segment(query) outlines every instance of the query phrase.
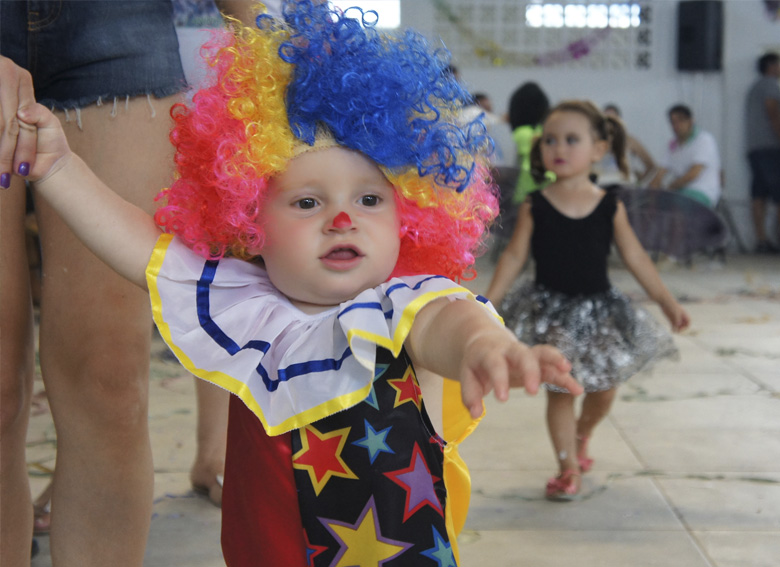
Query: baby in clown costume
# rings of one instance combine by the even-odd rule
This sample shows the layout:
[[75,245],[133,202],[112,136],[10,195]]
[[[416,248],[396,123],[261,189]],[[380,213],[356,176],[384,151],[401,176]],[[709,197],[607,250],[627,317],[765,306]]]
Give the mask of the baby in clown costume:
[[[261,5],[256,28],[237,28],[214,38],[207,50],[213,78],[187,105],[174,108],[177,180],[161,194],[162,205],[154,219],[112,194],[68,147],[57,120],[39,104],[20,109],[21,139],[35,130],[35,149],[19,142],[13,168],[29,164],[29,179],[96,255],[128,279],[149,290],[155,321],[166,343],[189,371],[232,392],[223,498],[223,551],[227,565],[375,565],[396,566],[456,565],[456,539],[468,502],[468,477],[455,449],[483,413],[481,398],[491,390],[503,401],[512,386],[535,392],[541,379],[579,393],[566,361],[554,348],[525,346],[506,330],[490,305],[455,282],[467,277],[498,206],[485,159],[491,145],[479,120],[462,127],[457,118],[468,96],[446,71],[447,57],[414,32],[388,36],[374,29],[372,15],[353,9],[339,14],[319,0],[284,1],[281,20],[266,16]],[[438,432],[426,413],[415,367],[450,378],[443,381],[444,425]]]

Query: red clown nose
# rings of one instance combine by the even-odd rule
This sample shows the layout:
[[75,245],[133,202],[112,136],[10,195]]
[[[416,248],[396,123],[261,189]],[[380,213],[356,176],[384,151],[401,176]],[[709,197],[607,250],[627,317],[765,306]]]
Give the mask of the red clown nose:
[[353,225],[350,216],[345,212],[340,212],[333,220],[332,225],[334,228],[341,229],[349,228]]

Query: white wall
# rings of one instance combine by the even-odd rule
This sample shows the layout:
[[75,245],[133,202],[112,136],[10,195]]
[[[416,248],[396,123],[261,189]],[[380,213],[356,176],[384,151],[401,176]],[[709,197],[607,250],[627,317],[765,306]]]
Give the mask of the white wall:
[[[471,90],[483,91],[490,95],[498,112],[507,107],[510,95],[523,81],[532,80],[540,83],[553,102],[566,98],[589,98],[600,105],[611,101],[620,105],[627,127],[658,158],[662,157],[671,134],[666,117],[667,108],[678,102],[690,105],[700,126],[712,132],[720,144],[726,181],[724,195],[738,223],[740,232],[749,244],[753,238],[749,210],[749,174],[744,153],[743,110],[745,93],[756,76],[755,60],[768,49],[780,50],[780,22],[773,22],[767,17],[762,0],[724,0],[724,55],[722,72],[694,73],[676,71],[677,0],[657,0],[651,2],[653,13],[652,31],[653,35],[652,66],[651,70],[609,71],[547,67],[525,68],[490,67],[459,67],[462,78]],[[402,0],[402,25],[413,27],[432,38],[436,14],[431,0]]]

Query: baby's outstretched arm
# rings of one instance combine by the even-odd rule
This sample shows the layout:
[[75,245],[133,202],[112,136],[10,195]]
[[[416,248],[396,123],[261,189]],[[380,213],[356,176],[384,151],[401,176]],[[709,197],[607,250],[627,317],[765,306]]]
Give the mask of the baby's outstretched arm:
[[[35,185],[38,196],[46,200],[58,213],[84,244],[122,276],[146,289],[145,269],[156,241],[161,232],[147,213],[122,199],[104,184],[69,147],[58,119],[47,109],[31,100],[7,96],[14,86],[4,81],[0,85],[0,101],[3,115],[7,116],[9,106],[18,105],[14,115],[18,120],[4,120],[2,125],[0,154],[13,156],[13,171],[24,176]],[[8,59],[0,60],[0,68],[8,68]]]
[[429,304],[418,313],[406,343],[407,350],[414,363],[435,373],[460,381],[464,403],[474,418],[482,414],[482,398],[493,389],[498,400],[507,400],[509,387],[523,387],[531,394],[536,393],[542,380],[568,389],[573,394],[582,393],[582,388],[569,374],[571,365],[558,350],[548,346],[530,347],[520,342],[504,326],[479,304],[471,301],[440,299]]

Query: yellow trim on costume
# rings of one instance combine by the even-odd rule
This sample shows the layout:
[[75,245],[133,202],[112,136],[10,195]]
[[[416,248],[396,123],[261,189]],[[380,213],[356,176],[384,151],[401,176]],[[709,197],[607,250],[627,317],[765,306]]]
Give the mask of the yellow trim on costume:
[[[456,285],[447,289],[438,291],[432,291],[419,296],[409,303],[404,310],[392,338],[388,338],[362,329],[350,329],[347,333],[347,339],[351,348],[353,337],[358,337],[388,350],[397,358],[411,329],[414,319],[419,311],[429,303],[442,297],[447,297],[457,293],[466,293],[468,298],[476,301],[476,296],[468,289]],[[362,365],[367,366],[367,361],[359,360]],[[353,353],[358,358],[354,348]]]
[[153,318],[163,339],[185,369],[199,378],[206,380],[238,396],[259,419],[268,435],[274,436],[296,429],[359,403],[369,395],[373,384],[372,379],[363,388],[330,400],[293,416],[274,426],[269,425],[260,406],[255,399],[246,383],[219,371],[210,371],[198,368],[186,354],[174,343],[169,326],[162,317],[162,302],[157,284],[157,280],[168,248],[174,236],[168,234],[162,234],[158,240],[146,269],[146,274],[152,307]]
[[465,524],[470,502],[471,482],[468,468],[458,451],[458,445],[471,434],[485,415],[484,403],[482,415],[476,419],[472,418],[469,411],[462,403],[460,382],[444,378],[443,382],[442,405],[443,437],[447,443],[445,447],[443,473],[445,486],[447,491],[447,503],[445,521],[451,546],[456,563],[460,563],[457,539]]

